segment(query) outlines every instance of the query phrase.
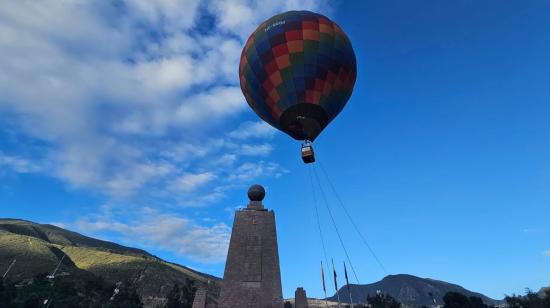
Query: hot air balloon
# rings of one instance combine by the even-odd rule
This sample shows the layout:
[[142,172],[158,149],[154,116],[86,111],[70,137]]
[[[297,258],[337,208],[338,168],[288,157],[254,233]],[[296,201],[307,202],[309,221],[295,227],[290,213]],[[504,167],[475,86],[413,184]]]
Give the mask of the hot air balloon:
[[356,78],[356,59],[350,40],[338,25],[325,16],[307,11],[290,11],[272,17],[261,24],[248,39],[242,51],[239,69],[240,86],[249,105],[261,119],[297,140],[304,140],[302,147],[302,158],[306,164],[315,161],[311,143],[340,112],[346,104],[352,93]]

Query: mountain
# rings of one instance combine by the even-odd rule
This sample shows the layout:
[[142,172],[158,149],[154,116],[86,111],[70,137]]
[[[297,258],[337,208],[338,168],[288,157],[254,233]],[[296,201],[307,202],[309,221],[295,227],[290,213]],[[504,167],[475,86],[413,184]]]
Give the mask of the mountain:
[[39,224],[29,221],[14,219],[0,219],[0,275],[4,273],[15,258],[16,262],[9,272],[6,278],[14,281],[27,280],[40,273],[51,273],[63,257],[58,274],[84,277],[92,275],[101,277],[106,281],[113,284],[120,282],[132,284],[146,307],[152,307],[164,303],[167,295],[175,284],[184,285],[193,282],[195,286],[208,284],[212,294],[217,294],[219,278],[190,269],[186,267],[165,261],[143,250],[124,246],[113,243],[92,238],[48,224]]
[[[350,284],[350,288],[354,302],[361,303],[365,303],[368,295],[375,295],[378,290],[383,293],[390,295],[402,303],[410,307],[419,307],[423,305],[429,305],[433,303],[429,293],[433,294],[437,304],[443,304],[443,296],[448,292],[456,292],[461,293],[467,296],[473,296],[480,297],[486,304],[500,304],[501,302],[490,298],[482,294],[470,291],[458,285],[427,278],[422,278],[411,275],[401,274],[396,275],[389,275],[375,283],[363,285]],[[342,287],[338,291],[340,298],[343,302],[349,302],[349,296],[346,287]],[[328,299],[334,301],[338,298],[336,294]]]

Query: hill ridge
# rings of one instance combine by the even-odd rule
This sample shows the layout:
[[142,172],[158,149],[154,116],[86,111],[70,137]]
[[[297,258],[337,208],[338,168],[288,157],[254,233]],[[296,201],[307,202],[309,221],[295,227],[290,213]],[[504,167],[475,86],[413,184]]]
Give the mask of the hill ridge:
[[192,282],[196,285],[203,285],[210,281],[209,287],[213,294],[217,294],[219,278],[175,263],[166,261],[143,250],[93,238],[49,224],[41,224],[26,220],[9,218],[0,220],[0,269],[6,269],[13,259],[18,259],[6,278],[17,281],[30,279],[38,274],[50,273],[66,254],[59,271],[69,275],[80,276],[93,275],[101,277],[111,283],[129,281],[134,284],[139,295],[146,307],[153,307],[162,302],[175,284],[184,285]]
[[[138,248],[129,247],[108,241],[94,238],[50,224],[41,224],[26,220],[20,219],[6,218],[8,219],[0,219],[0,230],[4,230],[23,235],[27,235],[40,238],[50,243],[62,245],[71,244],[72,246],[105,248],[108,247],[111,249],[119,250],[127,252],[130,251],[135,253],[153,256],[146,251]],[[56,235],[62,234],[65,241],[61,241],[60,238],[56,238]],[[28,232],[32,230],[33,232]]]
[[[432,298],[429,294],[431,293],[438,304],[443,304],[443,296],[448,292],[456,292],[461,293],[467,296],[473,296],[480,297],[485,303],[492,304],[499,304],[503,301],[493,299],[480,293],[471,291],[459,285],[440,280],[429,278],[424,278],[409,274],[394,274],[385,276],[382,280],[368,284],[350,284],[350,288],[354,301],[366,303],[367,295],[373,296],[379,291],[390,295],[402,303],[410,307],[417,307],[433,304]],[[340,298],[343,302],[349,302],[347,287],[343,286],[338,291]],[[337,299],[336,293],[328,299],[333,301]]]

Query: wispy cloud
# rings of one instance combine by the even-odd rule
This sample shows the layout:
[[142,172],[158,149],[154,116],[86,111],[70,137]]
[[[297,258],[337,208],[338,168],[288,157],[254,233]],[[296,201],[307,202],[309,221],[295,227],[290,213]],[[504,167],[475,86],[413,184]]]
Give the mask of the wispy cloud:
[[228,135],[233,138],[242,140],[246,139],[255,138],[269,138],[273,137],[276,131],[275,128],[264,122],[252,122],[248,121],[243,123],[235,130],[231,131]]
[[[155,202],[151,214],[170,225],[185,243],[174,243],[162,236],[169,231],[154,229],[154,220],[141,219],[126,220],[111,216],[81,219],[79,225],[86,230],[96,228],[147,239],[147,243],[158,243],[169,250],[186,245],[193,248],[178,253],[199,258],[192,250],[220,252],[215,244],[227,235],[223,224],[199,225],[185,216],[167,217],[167,209],[203,206],[218,202],[234,190],[260,178],[279,177],[288,171],[272,159],[274,129],[261,121],[242,121],[241,114],[248,108],[240,90],[237,71],[240,54],[244,41],[260,22],[273,15],[289,9],[304,9],[323,11],[326,6],[319,1],[172,0],[144,1],[135,0],[78,2],[49,0],[45,1],[15,1],[3,3],[0,10],[0,132],[10,130],[10,143],[0,145],[0,176],[8,172],[25,173],[34,172],[57,178],[69,186],[102,193],[110,203],[130,199],[143,207],[143,202]],[[205,238],[206,246],[197,248],[183,233]],[[160,235],[147,237],[145,229]],[[15,148],[24,149],[21,153],[10,151]]]
[[40,166],[29,160],[21,157],[5,155],[0,152],[0,175],[2,170],[9,169],[13,170],[19,173],[27,173],[34,172],[40,169]]
[[192,191],[205,184],[211,181],[216,177],[213,173],[209,172],[205,172],[203,173],[199,173],[195,174],[189,173],[184,174],[176,179],[172,185],[173,189],[179,191],[187,192],[188,191]]
[[156,209],[146,207],[136,210],[131,214],[125,213],[123,219],[118,212],[105,206],[101,214],[81,218],[76,221],[75,226],[78,230],[86,234],[106,237],[110,239],[118,240],[147,248],[153,247],[161,250],[170,251],[198,262],[205,263],[213,263],[223,261],[226,257],[230,233],[230,229],[225,223],[215,223],[208,226],[198,224],[187,217],[172,212],[161,212]]
[[237,167],[234,171],[234,173],[229,176],[228,180],[233,181],[247,181],[255,178],[261,175],[265,175],[270,176],[279,177],[288,172],[288,171],[277,164],[263,161],[259,161],[258,163],[245,163]]
[[548,257],[550,257],[550,249],[548,250],[546,250],[542,252],[543,256]]
[[233,86],[235,87],[218,87],[213,89],[190,97],[186,100],[187,102],[181,105],[176,112],[177,120],[187,125],[190,125],[199,123],[203,126],[205,121],[211,121],[223,116],[240,111],[246,106],[243,103],[243,98],[240,87]]
[[[47,161],[45,173],[58,177],[73,186],[96,189],[117,197],[131,195],[154,183],[175,181],[186,173],[195,173],[193,161],[211,155],[224,158],[223,164],[237,163],[241,156],[266,156],[272,151],[272,145],[261,141],[273,137],[274,129],[262,122],[246,122],[231,130],[237,115],[247,108],[239,87],[236,69],[244,39],[261,21],[278,12],[291,8],[318,9],[321,5],[316,1],[296,2],[230,1],[128,1],[115,5],[111,2],[90,2],[86,3],[47,1],[37,3],[21,1],[6,3],[0,10],[0,44],[3,54],[0,64],[0,110],[4,111],[0,118],[16,113],[22,119],[16,123],[20,133],[45,142],[41,156],[32,159]],[[3,164],[19,172],[39,171],[27,162],[4,157]],[[219,141],[211,132],[229,130],[225,138],[231,139],[235,150],[228,149],[228,142],[222,147],[204,147]],[[217,21],[210,24],[202,23],[206,19]],[[242,142],[253,138],[260,143]]]

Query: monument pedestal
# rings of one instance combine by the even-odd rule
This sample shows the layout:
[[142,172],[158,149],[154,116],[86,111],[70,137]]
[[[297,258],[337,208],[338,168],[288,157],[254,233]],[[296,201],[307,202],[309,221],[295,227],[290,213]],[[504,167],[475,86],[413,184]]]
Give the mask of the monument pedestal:
[[308,308],[308,304],[307,300],[306,291],[301,287],[299,287],[295,292],[295,307],[293,308]]
[[219,301],[219,308],[283,308],[283,303],[275,220],[274,212],[264,209],[262,202],[265,195],[263,187],[254,184],[249,190],[248,194],[251,201],[247,208],[236,211],[235,216]]
[[205,287],[203,286],[201,286],[196,290],[193,303],[192,308],[205,308],[206,306],[206,295],[207,291]]

